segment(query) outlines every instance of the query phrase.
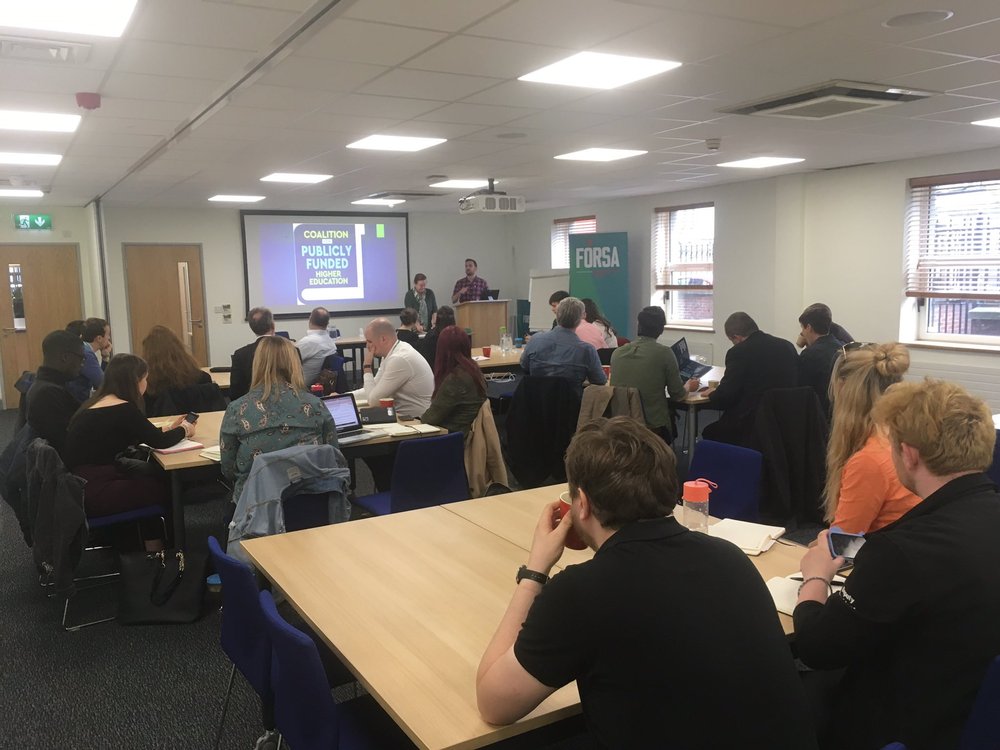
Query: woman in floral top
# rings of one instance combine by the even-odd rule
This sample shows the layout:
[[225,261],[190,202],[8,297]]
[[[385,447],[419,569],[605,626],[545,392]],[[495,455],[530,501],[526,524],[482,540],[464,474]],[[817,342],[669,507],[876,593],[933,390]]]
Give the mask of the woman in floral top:
[[230,404],[222,421],[220,437],[221,467],[223,475],[233,481],[233,500],[238,500],[250,471],[254,457],[260,454],[300,445],[337,444],[335,425],[330,414],[320,400],[305,389],[299,356],[294,345],[282,337],[269,336],[261,339],[254,357],[250,392]]

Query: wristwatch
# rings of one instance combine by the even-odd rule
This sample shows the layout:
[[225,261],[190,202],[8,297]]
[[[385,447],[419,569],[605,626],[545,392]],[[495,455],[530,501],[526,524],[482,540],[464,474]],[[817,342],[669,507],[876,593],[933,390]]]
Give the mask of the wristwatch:
[[546,584],[549,579],[549,576],[534,570],[528,569],[526,565],[522,565],[518,570],[516,576],[516,583],[520,583],[521,580],[526,579],[534,581],[542,585]]

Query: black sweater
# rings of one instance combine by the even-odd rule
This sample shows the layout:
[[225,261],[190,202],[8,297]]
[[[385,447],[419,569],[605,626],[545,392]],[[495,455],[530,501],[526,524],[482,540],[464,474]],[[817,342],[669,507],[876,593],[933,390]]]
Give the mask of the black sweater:
[[184,427],[178,427],[165,432],[152,424],[133,403],[127,402],[113,406],[86,409],[79,412],[70,423],[66,444],[67,464],[71,470],[83,465],[112,465],[116,456],[127,447],[143,443],[155,448],[165,448],[176,444],[185,437]]
[[44,438],[59,454],[62,459],[66,461],[65,449],[68,426],[73,416],[79,408],[80,403],[66,387],[69,378],[59,371],[50,367],[42,366],[38,369],[36,379],[28,392],[26,418],[27,422],[38,437]]

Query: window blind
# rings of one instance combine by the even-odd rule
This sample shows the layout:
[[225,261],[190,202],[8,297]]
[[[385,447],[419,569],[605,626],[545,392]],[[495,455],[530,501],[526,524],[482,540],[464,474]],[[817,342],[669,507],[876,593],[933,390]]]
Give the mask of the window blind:
[[963,182],[948,180],[941,184],[931,184],[926,178],[910,182],[910,200],[906,218],[905,293],[907,297],[957,299],[1000,300],[1000,179],[982,179]]
[[570,268],[569,243],[569,235],[575,234],[597,233],[596,216],[591,216],[557,219],[553,222],[551,241],[551,265],[553,269]]
[[690,290],[694,287],[707,290],[713,290],[714,249],[714,207],[711,203],[684,207],[655,209],[652,231],[655,283],[655,288],[659,290]]

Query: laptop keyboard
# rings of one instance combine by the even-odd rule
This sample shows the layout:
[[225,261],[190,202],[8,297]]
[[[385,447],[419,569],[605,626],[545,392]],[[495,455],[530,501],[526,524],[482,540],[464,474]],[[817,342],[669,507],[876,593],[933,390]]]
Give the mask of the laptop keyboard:
[[349,445],[355,443],[362,442],[382,437],[388,437],[388,433],[378,430],[363,430],[363,431],[349,435],[337,437],[339,445]]

